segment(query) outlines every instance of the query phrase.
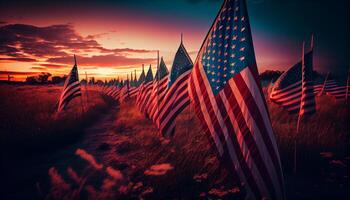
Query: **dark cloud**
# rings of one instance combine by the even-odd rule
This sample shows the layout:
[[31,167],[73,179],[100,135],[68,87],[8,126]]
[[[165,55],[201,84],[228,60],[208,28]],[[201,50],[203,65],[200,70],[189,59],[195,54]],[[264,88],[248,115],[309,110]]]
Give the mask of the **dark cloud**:
[[40,66],[42,66],[46,68],[53,69],[58,69],[65,68],[68,66],[66,65],[56,64],[52,64],[46,63],[48,64],[40,64]]
[[[89,65],[103,67],[113,67],[130,65],[134,65],[146,63],[152,63],[156,62],[156,58],[129,58],[125,56],[111,54],[109,55],[102,55],[89,57],[77,56],[77,59],[78,65]],[[52,63],[71,64],[73,61],[71,56],[68,56],[64,57],[50,58],[46,61]]]
[[65,56],[68,54],[63,50],[69,50],[77,48],[82,49],[88,49],[95,48],[101,46],[94,40],[90,40],[83,37],[76,33],[71,25],[67,24],[63,25],[55,25],[44,27],[38,27],[30,25],[22,24],[11,24],[0,27],[0,50],[1,54],[14,57],[23,57],[22,54],[30,55],[32,57],[38,57],[42,58],[54,56]]
[[[121,64],[138,64],[143,61],[148,61],[153,59],[131,58],[127,58],[126,56],[132,53],[145,53],[154,52],[154,50],[124,48],[108,49],[101,46],[95,39],[107,34],[104,33],[84,37],[77,33],[71,24],[63,24],[44,27],[40,27],[24,24],[9,24],[0,27],[0,54],[4,56],[0,60],[35,62],[39,58],[46,58],[48,62],[70,64],[72,63],[72,58],[69,54],[73,52],[77,54],[84,54],[89,52],[107,54],[109,55],[86,57],[80,57],[82,60],[81,64],[92,65],[90,64],[105,63],[107,64],[104,66],[115,66]],[[62,65],[52,65],[50,66],[44,66],[50,68],[60,68]]]
[[0,58],[0,60],[7,61],[12,61],[27,62],[35,62],[38,60],[34,59],[25,57],[16,57],[12,58]]
[[196,4],[202,2],[217,2],[220,0],[188,0],[186,1],[192,4]]
[[117,54],[128,53],[147,53],[156,52],[156,50],[137,49],[125,48],[109,49],[105,49],[107,48],[105,48],[101,47],[97,49],[100,49],[102,53],[113,53]]
[[0,71],[0,75],[36,75],[40,73],[38,72],[26,72],[10,71]]
[[31,67],[31,69],[38,70],[47,70],[47,68],[45,67]]

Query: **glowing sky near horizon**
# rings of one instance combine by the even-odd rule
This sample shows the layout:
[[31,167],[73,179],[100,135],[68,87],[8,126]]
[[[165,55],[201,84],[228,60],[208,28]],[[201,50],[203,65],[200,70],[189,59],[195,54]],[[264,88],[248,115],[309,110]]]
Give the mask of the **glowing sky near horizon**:
[[[125,1],[61,1],[57,2],[41,1],[1,1],[0,24],[0,79],[7,78],[5,71],[12,72],[17,79],[25,79],[26,73],[41,72],[48,72],[54,75],[62,75],[68,72],[73,63],[72,53],[76,54],[78,58],[78,66],[81,74],[87,73],[100,79],[123,77],[136,69],[140,73],[142,63],[155,65],[156,49],[163,57],[169,69],[180,41],[180,34],[184,33],[184,44],[194,61],[201,44],[223,1],[209,0],[189,0],[167,1],[156,0],[142,1],[131,0]],[[285,70],[299,60],[301,52],[301,45],[303,40],[310,40],[311,33],[315,33],[315,69],[323,72],[331,70],[342,74],[348,65],[349,41],[349,14],[345,8],[348,3],[344,0],[328,5],[323,1],[298,0],[292,1],[262,0],[248,0],[248,6],[258,67],[260,72],[268,69],[279,70]],[[50,36],[46,44],[53,45],[46,49],[35,44],[47,39],[47,35],[55,32],[51,26],[63,25],[60,30],[69,37],[73,37],[68,42],[58,36]],[[27,35],[19,40],[23,43],[12,46],[8,40],[8,35],[3,34],[4,30],[13,33]],[[19,57],[5,47],[9,46],[19,49],[21,55],[34,60],[15,59]],[[325,16],[325,11],[333,8],[335,15],[329,14]],[[8,27],[14,24],[21,24],[32,27]],[[36,41],[28,41],[26,37],[35,37]]]

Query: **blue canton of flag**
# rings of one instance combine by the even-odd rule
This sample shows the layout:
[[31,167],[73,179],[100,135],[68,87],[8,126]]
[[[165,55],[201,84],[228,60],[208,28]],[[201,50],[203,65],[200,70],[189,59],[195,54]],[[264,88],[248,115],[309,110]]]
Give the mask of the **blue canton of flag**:
[[216,26],[210,34],[208,43],[202,58],[202,63],[213,91],[215,95],[226,85],[227,81],[240,72],[248,66],[256,66],[254,51],[250,34],[250,28],[246,18],[246,12],[244,9],[240,9],[239,5],[241,1],[230,1],[228,2],[233,5],[223,9],[218,18]]
[[181,43],[176,54],[172,67],[171,72],[169,83],[169,88],[172,86],[179,76],[180,76],[185,72],[192,69],[193,65],[193,63],[186,50],[181,40]]

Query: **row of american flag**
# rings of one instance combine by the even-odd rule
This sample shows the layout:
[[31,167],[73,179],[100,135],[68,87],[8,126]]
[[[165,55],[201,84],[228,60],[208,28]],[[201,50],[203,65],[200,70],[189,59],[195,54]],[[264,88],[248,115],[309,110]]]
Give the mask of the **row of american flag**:
[[[153,76],[151,65],[145,72],[144,65],[138,80],[135,73],[123,81],[118,80],[111,84],[99,85],[99,90],[103,93],[122,103],[134,99],[138,109],[158,127],[162,137],[172,137],[175,133],[175,118],[187,107],[191,105],[202,125],[203,133],[207,135],[211,145],[217,151],[217,155],[245,189],[247,199],[285,199],[284,181],[279,153],[264,95],[260,84],[247,8],[245,0],[225,0],[212,25],[193,64],[183,44],[182,40],[176,53],[170,74],[162,57],[158,63],[155,76]],[[313,53],[314,49],[312,41],[311,49],[305,53],[304,46],[302,51],[301,60],[281,75],[271,88],[268,98],[281,106],[291,113],[298,113],[299,119],[317,112],[315,95],[327,94],[339,99],[346,99],[349,95],[349,80],[345,86],[328,76],[322,81],[313,80]],[[59,103],[58,111],[64,110],[73,98],[81,95],[76,62],[66,81]]]

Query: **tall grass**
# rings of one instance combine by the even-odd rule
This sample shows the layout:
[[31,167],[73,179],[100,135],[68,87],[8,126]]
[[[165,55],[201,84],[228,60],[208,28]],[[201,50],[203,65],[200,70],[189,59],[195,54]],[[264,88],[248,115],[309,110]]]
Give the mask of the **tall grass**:
[[[51,181],[51,187],[47,190],[42,190],[43,198],[50,199],[158,199],[242,199],[245,192],[241,184],[234,179],[229,170],[219,162],[191,107],[187,108],[176,120],[176,131],[173,138],[162,138],[155,125],[141,114],[132,100],[120,105],[114,121],[110,125],[106,138],[101,138],[101,143],[96,152],[88,152],[82,149],[76,149],[75,154],[86,166],[82,168],[69,163],[66,170],[60,171],[53,166],[47,171]],[[349,107],[342,102],[336,102],[327,96],[317,97],[318,112],[309,119],[302,121],[300,131],[296,134],[296,116],[290,115],[277,105],[268,101],[268,106],[273,127],[276,137],[288,186],[295,184],[290,178],[294,160],[295,140],[297,145],[298,172],[310,183],[321,184],[335,188],[342,183],[342,187],[349,183],[338,177],[349,177],[345,170],[335,176],[331,174],[339,173],[339,169],[333,166],[339,166],[346,170],[347,161],[343,161],[349,154]],[[71,138],[76,138],[87,123],[93,121],[98,114],[104,113],[109,104],[109,100],[95,92],[89,92],[89,103],[86,107],[88,113],[81,116],[81,109],[80,98],[73,101],[68,111],[57,118],[52,116],[61,89],[54,87],[25,87],[8,88],[0,91],[2,95],[8,95],[5,102],[1,102],[1,113],[14,112],[0,116],[7,121],[1,124],[1,129],[6,131],[4,135],[6,140],[15,144],[36,138],[31,144],[36,144],[40,141],[51,145],[61,138],[64,143]],[[331,178],[341,180],[330,184],[321,183],[321,178]],[[318,189],[319,197],[326,191]],[[25,99],[24,103],[15,100]],[[314,191],[313,197],[317,196]]]
[[332,152],[343,157],[347,154],[349,155],[349,144],[350,125],[349,127],[350,111],[349,106],[346,105],[344,101],[336,101],[330,97],[326,96],[319,97],[316,97],[317,111],[314,115],[307,119],[301,120],[300,127],[298,134],[296,129],[297,123],[297,115],[291,115],[274,103],[268,103],[273,128],[279,147],[282,161],[285,163],[284,166],[287,170],[291,170],[292,166],[294,166],[294,159],[295,147],[296,149],[298,162],[302,170],[304,169],[308,172],[315,172],[315,166],[319,164],[320,153],[325,152]]
[[[117,141],[110,141],[107,149],[112,148],[116,161],[110,162],[105,160],[109,166],[118,171],[116,177],[122,177],[122,182],[103,178],[109,175],[106,171],[99,171],[102,181],[98,184],[92,185],[85,182],[82,190],[78,196],[87,196],[91,198],[98,196],[103,199],[103,197],[122,199],[144,198],[149,199],[170,199],[174,198],[187,199],[242,199],[244,195],[244,189],[231,175],[230,170],[221,165],[202,130],[199,122],[193,113],[193,107],[188,108],[176,119],[176,132],[174,137],[169,139],[161,137],[156,127],[137,110],[132,101],[121,105],[113,126],[114,134],[118,135]],[[328,174],[320,173],[320,169],[327,169],[329,174],[337,173],[332,165],[345,165],[342,160],[334,160],[337,153],[339,157],[345,156],[347,151],[349,127],[347,123],[349,118],[349,108],[342,102],[337,102],[327,97],[317,97],[318,113],[308,120],[302,121],[300,132],[296,136],[296,116],[290,115],[275,104],[268,103],[273,127],[277,140],[284,170],[289,178],[292,173],[294,146],[294,142],[297,137],[298,163],[298,168],[303,180],[313,184],[328,184],[321,182],[322,178],[329,179]],[[287,178],[288,186],[288,196],[296,197],[294,191],[289,191],[297,184],[294,179]],[[319,191],[310,196],[316,198],[321,198],[324,191]],[[299,194],[307,195],[308,188],[304,186],[304,191]],[[329,162],[324,160],[324,155],[328,156]],[[310,169],[314,170],[312,174],[306,174]],[[334,191],[338,191],[336,187],[332,181]],[[331,195],[335,194],[328,190]],[[315,179],[315,175],[320,176]]]
[[24,86],[0,85],[0,128],[1,146],[3,152],[12,153],[19,151],[23,152],[23,150],[30,151],[49,150],[68,143],[75,141],[86,125],[97,119],[112,103],[112,101],[102,96],[96,91],[88,91],[89,100],[86,100],[86,91],[83,89],[83,100],[79,98],[74,99],[69,105],[67,111],[59,114],[56,113],[58,99],[61,93],[61,87],[51,86]]

